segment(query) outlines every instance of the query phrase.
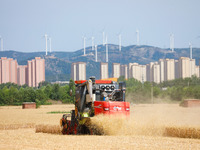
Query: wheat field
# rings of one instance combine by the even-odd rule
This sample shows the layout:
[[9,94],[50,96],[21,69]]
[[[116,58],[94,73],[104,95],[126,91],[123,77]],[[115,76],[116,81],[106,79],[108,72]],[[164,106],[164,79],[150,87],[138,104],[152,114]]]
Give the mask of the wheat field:
[[148,104],[131,105],[131,115],[129,119],[114,117],[97,116],[91,119],[92,124],[99,126],[104,130],[104,135],[99,136],[95,135],[64,135],[60,134],[60,130],[59,121],[63,114],[52,114],[47,112],[58,111],[69,111],[74,108],[74,105],[58,105],[42,106],[38,109],[23,109],[19,106],[0,106],[0,149],[75,149],[149,149],[190,149],[200,149],[200,108],[183,108],[178,106],[178,104],[156,104],[152,105]]

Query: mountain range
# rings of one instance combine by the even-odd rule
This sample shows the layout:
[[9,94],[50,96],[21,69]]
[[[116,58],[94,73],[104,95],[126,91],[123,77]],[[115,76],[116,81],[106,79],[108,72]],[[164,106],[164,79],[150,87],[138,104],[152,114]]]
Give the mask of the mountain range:
[[[72,52],[51,52],[46,57],[45,52],[32,52],[28,53],[15,51],[14,50],[4,51],[0,52],[0,57],[5,57],[17,59],[19,65],[26,65],[28,60],[34,59],[36,57],[40,57],[45,59],[45,67],[46,81],[62,81],[70,79],[71,67],[71,63],[80,61],[82,62],[86,62],[87,79],[91,76],[95,76],[97,79],[100,78],[100,62],[106,62],[106,49],[105,45],[98,45],[98,62],[95,62],[95,52],[91,46],[86,48],[86,56],[83,55],[83,49]],[[179,59],[179,57],[190,57],[190,48],[175,48],[173,53],[170,49],[165,49],[157,47],[145,45],[137,46],[138,45],[125,46],[121,48],[121,51],[119,51],[119,46],[112,44],[108,44],[109,71],[109,76],[112,77],[112,63],[128,64],[135,62],[141,64],[147,64],[150,62],[154,62],[160,59],[164,59],[168,58],[173,59]],[[196,65],[199,65],[200,53],[200,48],[193,48],[193,57],[196,61]]]

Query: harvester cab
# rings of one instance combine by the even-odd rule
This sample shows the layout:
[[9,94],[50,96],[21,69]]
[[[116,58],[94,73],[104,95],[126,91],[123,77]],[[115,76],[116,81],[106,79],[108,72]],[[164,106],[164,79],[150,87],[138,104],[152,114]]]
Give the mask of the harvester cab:
[[129,116],[130,112],[130,105],[129,103],[125,101],[125,93],[126,87],[124,82],[120,82],[119,84],[110,80],[95,80],[95,77],[90,77],[90,79],[89,80],[85,80],[75,81],[76,85],[75,98],[75,110],[71,110],[71,120],[68,120],[69,116],[69,115],[64,114],[61,120],[62,132],[64,134],[90,134],[95,133],[89,128],[90,124],[90,117],[92,117],[99,114],[116,115],[122,115]]

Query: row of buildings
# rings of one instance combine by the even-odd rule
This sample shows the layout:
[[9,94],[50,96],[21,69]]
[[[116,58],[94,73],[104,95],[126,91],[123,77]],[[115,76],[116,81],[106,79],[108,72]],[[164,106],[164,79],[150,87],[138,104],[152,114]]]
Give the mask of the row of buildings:
[[27,65],[18,65],[17,60],[15,60],[11,58],[1,57],[0,62],[0,84],[9,82],[14,83],[19,85],[23,85],[26,84],[31,87],[38,87],[39,83],[43,81],[45,81],[45,60],[40,58],[41,57],[35,57],[35,59],[29,60],[27,61]]
[[[113,63],[112,66],[112,77],[115,78],[120,78],[118,77],[123,76],[127,79],[128,78],[134,78],[142,82],[148,81],[158,83],[165,81],[181,78],[191,77],[194,75],[198,77],[199,77],[199,66],[196,66],[195,59],[191,59],[187,57],[180,57],[179,60],[169,59],[161,59],[157,62],[149,62],[151,63],[145,65],[141,65],[137,63],[130,63],[127,65],[122,65],[119,63]],[[76,63],[72,63],[71,68],[71,78],[74,80],[85,80],[86,78],[86,63],[84,62],[78,62]],[[105,79],[109,78],[108,65],[108,63],[101,63],[100,66],[100,75],[101,79]]]

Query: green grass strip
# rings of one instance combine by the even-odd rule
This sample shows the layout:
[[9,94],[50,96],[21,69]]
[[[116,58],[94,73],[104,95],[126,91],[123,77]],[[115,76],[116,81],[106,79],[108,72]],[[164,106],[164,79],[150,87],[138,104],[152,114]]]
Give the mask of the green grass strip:
[[50,111],[52,112],[47,112],[47,114],[62,114],[69,113],[71,112],[63,111]]

